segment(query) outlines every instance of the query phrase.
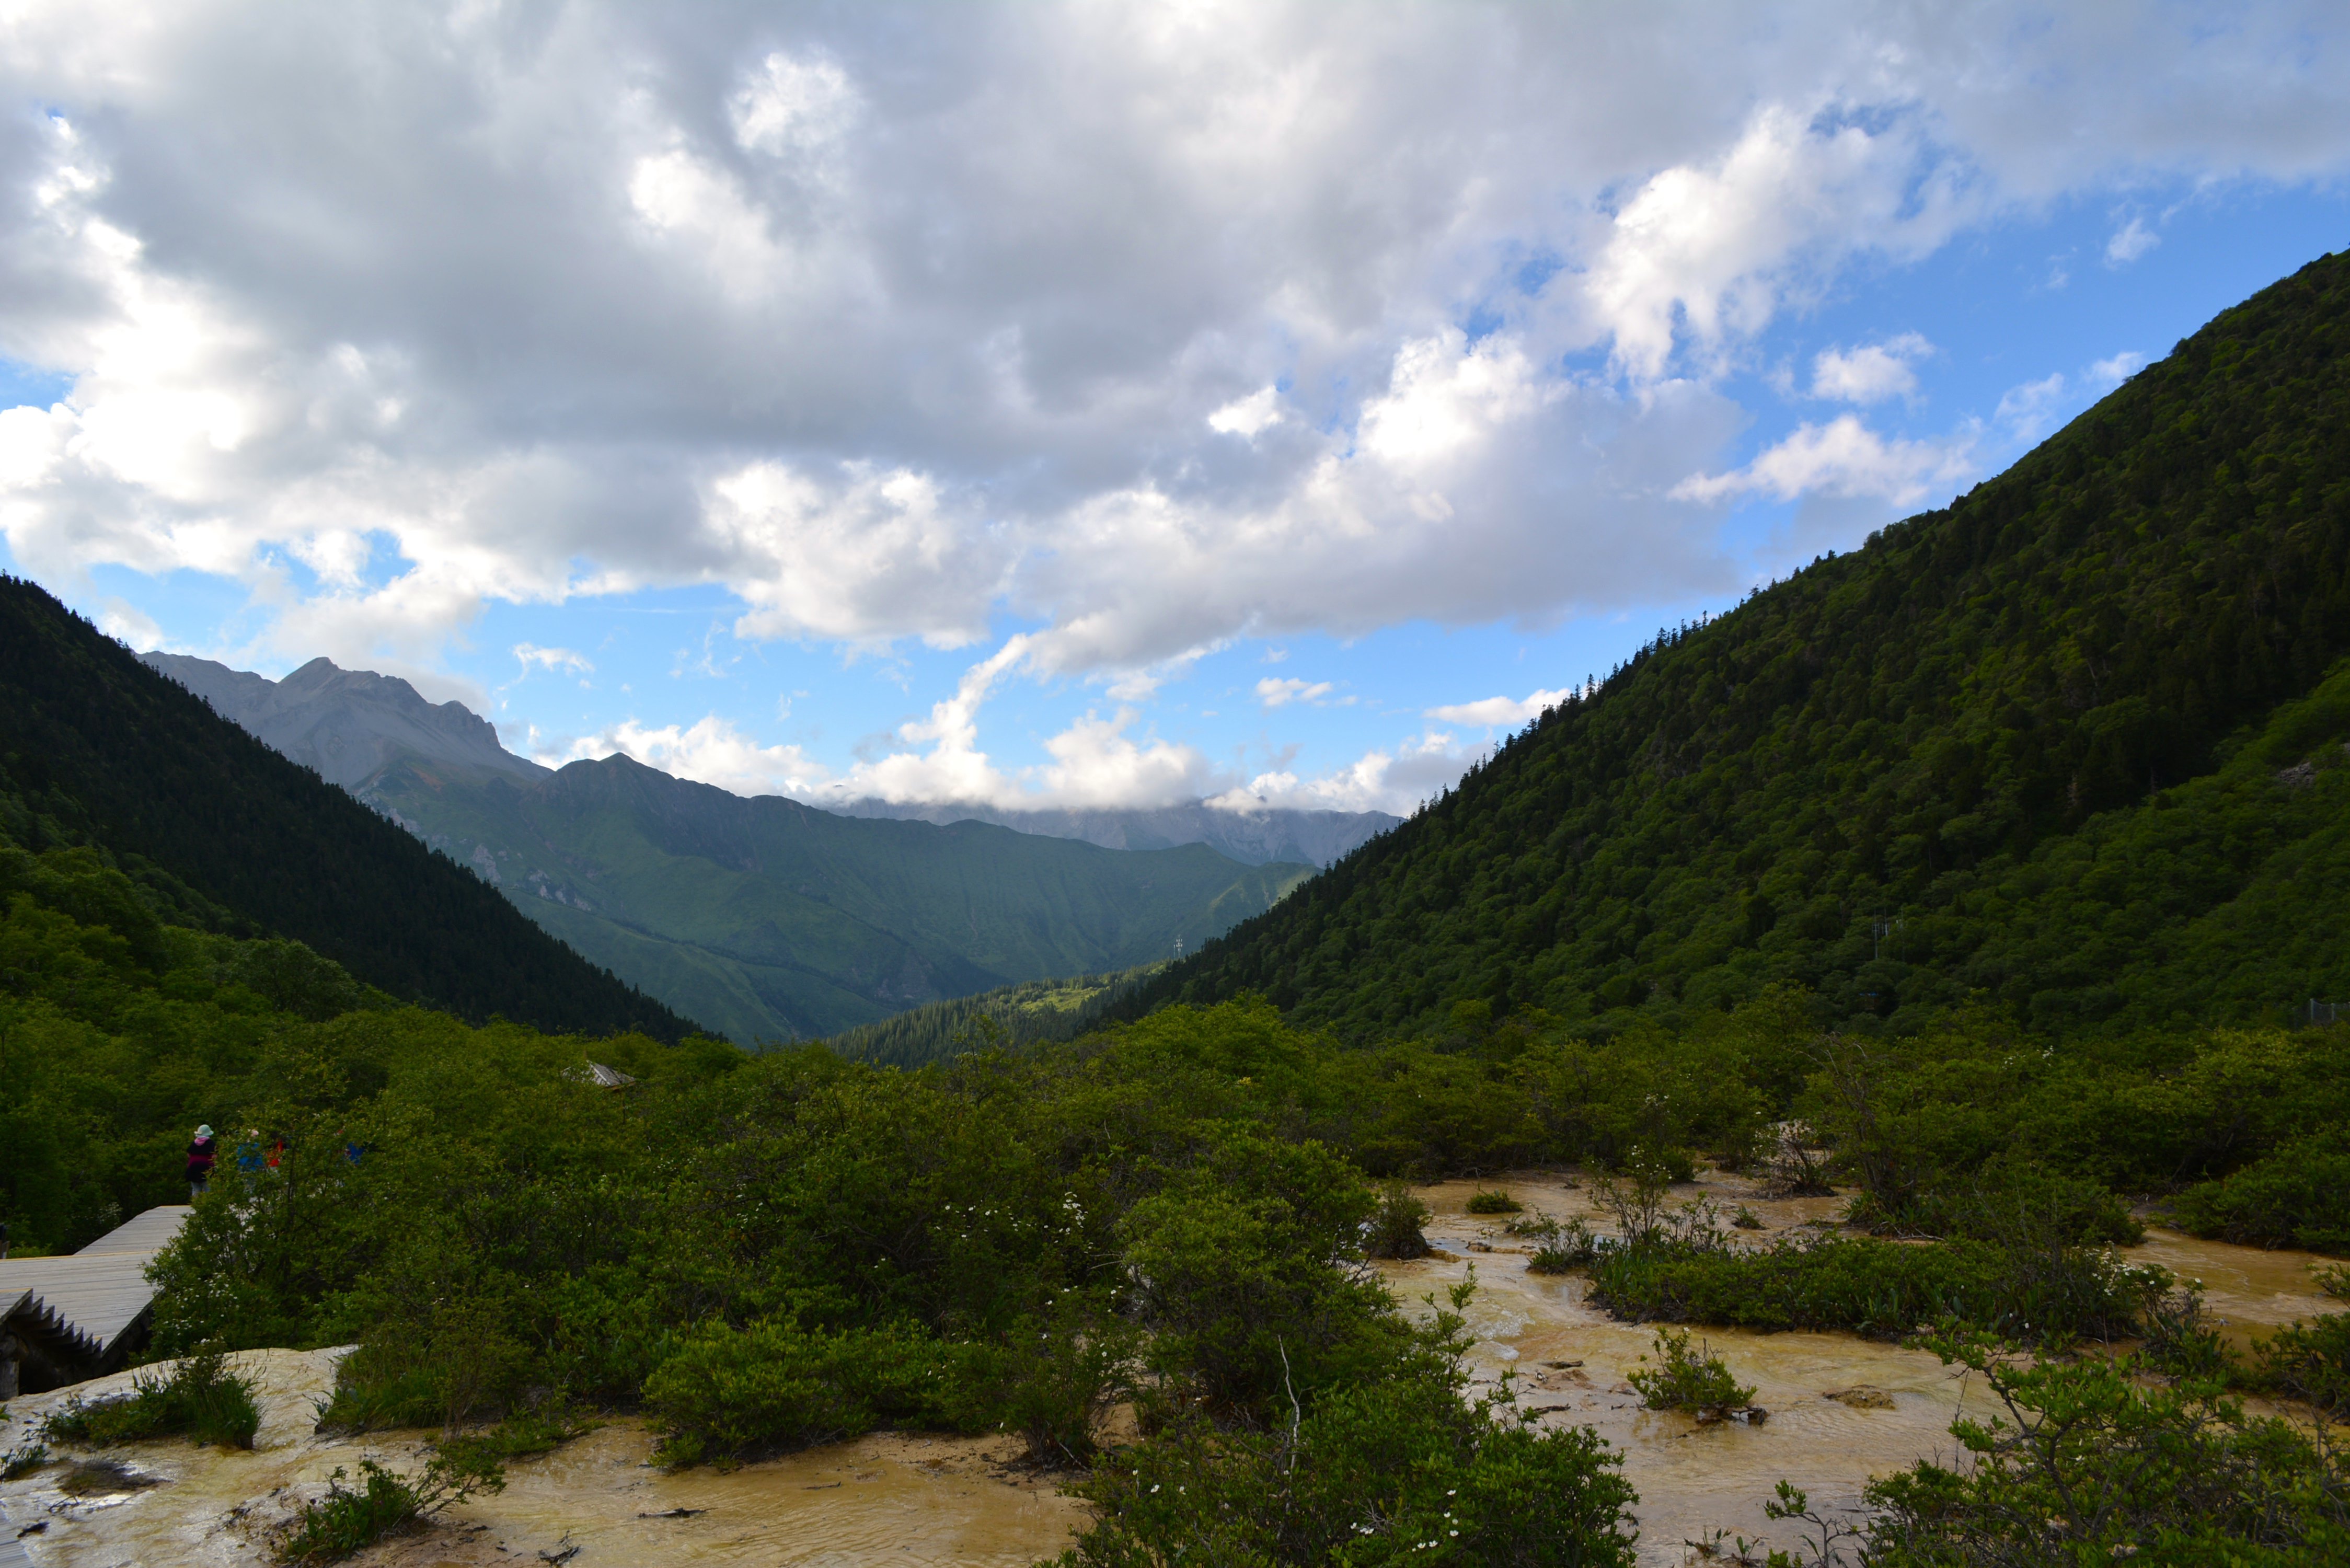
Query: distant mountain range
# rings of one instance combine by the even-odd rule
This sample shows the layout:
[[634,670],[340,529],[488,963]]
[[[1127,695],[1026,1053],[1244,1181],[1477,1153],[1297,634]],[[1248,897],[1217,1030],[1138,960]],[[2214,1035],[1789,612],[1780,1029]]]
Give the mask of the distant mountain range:
[[[1060,832],[1027,833],[951,811],[946,823],[904,819],[899,809],[830,812],[782,797],[743,798],[617,757],[550,770],[503,750],[491,725],[458,703],[430,704],[404,680],[314,660],[278,682],[203,659],[152,652],[143,658],[251,732],[472,868],[546,930],[664,1002],[741,1042],[827,1035],[920,1005],[1024,981],[1118,970],[1174,956],[1270,908],[1339,844],[1361,842],[1394,820],[1373,814],[1271,813],[1232,818],[1200,806],[1157,813],[1004,814],[1000,823],[1048,822]],[[1201,839],[1212,830],[1243,853],[1229,857]],[[1105,836],[1137,847],[1104,848]]]
[[86,848],[130,877],[158,919],[234,934],[293,938],[381,991],[481,1020],[495,1012],[552,1031],[603,1034],[635,1028],[672,1041],[691,1031],[693,1023],[583,960],[455,865],[239,729],[29,582],[0,576],[0,843],[32,852]]
[[1326,867],[1372,837],[1399,825],[1403,819],[1385,813],[1272,808],[1246,812],[1198,802],[1160,808],[1005,810],[983,805],[860,801],[820,803],[838,815],[943,824],[969,820],[986,822],[1024,833],[1078,840],[1114,849],[1157,849],[1198,842],[1243,865],[1292,862]]

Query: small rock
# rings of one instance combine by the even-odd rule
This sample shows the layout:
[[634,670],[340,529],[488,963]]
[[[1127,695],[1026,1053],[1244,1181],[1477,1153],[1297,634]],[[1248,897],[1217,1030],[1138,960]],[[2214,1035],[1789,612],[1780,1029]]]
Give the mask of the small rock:
[[1845,1389],[1824,1391],[1822,1397],[1856,1409],[1889,1409],[1895,1407],[1895,1401],[1890,1395],[1880,1389],[1867,1386],[1856,1386]]

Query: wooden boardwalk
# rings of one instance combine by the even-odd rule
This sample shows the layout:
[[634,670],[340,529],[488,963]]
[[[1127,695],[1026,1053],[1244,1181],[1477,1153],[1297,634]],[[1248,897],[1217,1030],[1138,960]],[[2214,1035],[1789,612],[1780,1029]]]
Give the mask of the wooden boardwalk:
[[91,1367],[87,1376],[111,1369],[130,1333],[143,1323],[155,1292],[144,1276],[145,1266],[177,1233],[192,1210],[183,1204],[149,1210],[71,1255],[0,1261],[0,1325],[39,1348],[50,1363]]

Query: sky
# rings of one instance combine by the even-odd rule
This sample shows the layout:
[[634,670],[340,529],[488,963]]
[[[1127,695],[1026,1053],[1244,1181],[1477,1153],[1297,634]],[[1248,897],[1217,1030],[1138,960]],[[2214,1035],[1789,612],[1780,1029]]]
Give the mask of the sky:
[[2350,240],[2350,11],[2335,5],[1059,4],[152,4],[0,2],[0,568],[37,580],[123,640],[280,675],[316,657],[395,674],[491,717],[509,748],[551,763],[618,753],[742,792],[1066,806],[1226,804],[1409,811],[1510,730],[1649,639],[1991,476],[2228,305]]

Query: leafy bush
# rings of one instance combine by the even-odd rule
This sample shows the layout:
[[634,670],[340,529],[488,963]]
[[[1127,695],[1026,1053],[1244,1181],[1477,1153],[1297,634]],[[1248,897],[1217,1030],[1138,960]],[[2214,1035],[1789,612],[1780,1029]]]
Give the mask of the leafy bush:
[[1527,1266],[1529,1273],[1556,1274],[1589,1265],[1598,1254],[1598,1242],[1580,1215],[1563,1221],[1548,1216],[1537,1216],[1534,1220],[1516,1222],[1511,1228],[1513,1232],[1531,1240],[1534,1244]]
[[1701,1343],[1692,1351],[1689,1331],[1666,1329],[1655,1335],[1658,1366],[1631,1372],[1627,1379],[1650,1409],[1686,1410],[1716,1419],[1734,1409],[1751,1406],[1756,1390],[1738,1385],[1723,1361]]
[[1943,1338],[1934,1344],[1947,1362],[1966,1365],[1988,1382],[2006,1413],[1987,1422],[1960,1419],[1950,1428],[1973,1461],[1962,1470],[1927,1461],[1872,1483],[1866,1494],[1875,1514],[1864,1530],[1864,1559],[1874,1568],[1958,1568],[1976,1564],[2140,1562],[2294,1565],[2350,1561],[2350,1480],[2339,1450],[2323,1435],[2277,1419],[2251,1417],[2209,1380],[2151,1386],[2145,1364],[2129,1356],[2019,1363],[2005,1345],[1979,1339]]
[[1513,1214],[1522,1211],[1523,1206],[1505,1190],[1491,1190],[1478,1189],[1468,1200],[1466,1207],[1468,1213],[1482,1215]]
[[1060,1568],[1129,1568],[1168,1563],[1344,1563],[1369,1568],[1423,1562],[1523,1565],[1527,1568],[1632,1568],[1631,1489],[1613,1469],[1620,1461],[1587,1428],[1540,1430],[1491,1401],[1463,1401],[1459,1316],[1440,1313],[1436,1326],[1415,1336],[1417,1352],[1394,1376],[1328,1387],[1263,1428],[1222,1428],[1196,1417],[1186,1417],[1151,1442],[1106,1454],[1090,1479],[1073,1489],[1098,1510],[1098,1519],[1059,1561]]
[[1430,1250],[1423,1229],[1432,1211],[1399,1179],[1390,1179],[1379,1185],[1377,1205],[1366,1231],[1365,1251],[1368,1257],[1404,1260],[1424,1257]]
[[2120,1199],[2098,1182],[2054,1172],[2037,1163],[2011,1164],[1995,1158],[1975,1176],[1939,1179],[1895,1204],[1866,1192],[1850,1206],[1847,1220],[1880,1234],[1966,1238],[2010,1246],[2137,1244],[2144,1240],[2144,1229]]
[[13,1480],[41,1469],[51,1462],[51,1456],[46,1445],[37,1441],[28,1441],[0,1454],[0,1481]]
[[740,1329],[722,1324],[698,1334],[660,1366],[645,1385],[646,1402],[665,1434],[654,1455],[658,1463],[676,1469],[708,1461],[730,1469],[745,1457],[855,1438],[889,1422],[952,1428],[966,1412],[962,1386],[991,1372],[983,1347],[946,1345],[906,1328],[805,1330],[788,1323],[768,1322]]
[[1071,1293],[1054,1312],[1018,1324],[1006,1337],[1006,1348],[962,1395],[960,1407],[972,1425],[985,1425],[989,1417],[1024,1437],[1030,1463],[1044,1466],[1078,1465],[1089,1460],[1097,1450],[1096,1430],[1115,1400],[1130,1394],[1139,1338],[1131,1325]]
[[501,1297],[516,1293],[455,1286],[434,1272],[417,1282],[434,1290],[433,1299],[422,1302],[388,1301],[373,1307],[385,1314],[370,1324],[359,1347],[338,1366],[335,1396],[319,1415],[322,1428],[352,1431],[437,1425],[452,1433],[470,1419],[506,1411],[519,1393],[527,1373],[527,1355],[509,1326],[509,1306]]
[[2083,1248],[2026,1253],[1968,1241],[1908,1246],[1865,1238],[1789,1239],[1751,1251],[1669,1242],[1606,1249],[1592,1266],[1592,1301],[1625,1319],[1720,1324],[1763,1329],[1838,1329],[1894,1339],[1946,1318],[2043,1343],[2064,1344],[2083,1335],[2110,1337],[2133,1332],[2147,1287],[2147,1274]]
[[2257,1364],[2265,1379],[2274,1389],[2337,1417],[2350,1409],[2350,1314],[2322,1314],[2307,1324],[2298,1322],[2280,1330],[2256,1348]]
[[347,1471],[338,1466],[331,1476],[326,1496],[308,1504],[277,1545],[278,1561],[288,1565],[338,1562],[391,1534],[401,1532],[482,1492],[498,1493],[505,1487],[504,1473],[494,1465],[441,1452],[415,1475],[400,1475],[371,1459],[360,1460],[362,1485],[355,1490],[346,1486]]
[[47,1417],[44,1436],[88,1447],[104,1447],[170,1435],[188,1435],[196,1444],[250,1449],[260,1421],[251,1381],[226,1371],[224,1356],[217,1350],[181,1359],[165,1378],[145,1374],[135,1376],[130,1396],[92,1404],[76,1398]]
[[2182,1228],[2199,1236],[2268,1247],[2288,1246],[2338,1255],[2350,1254],[2350,1152],[2340,1146],[2337,1136],[2293,1143],[2222,1179],[2191,1187],[2178,1199],[2176,1213]]

